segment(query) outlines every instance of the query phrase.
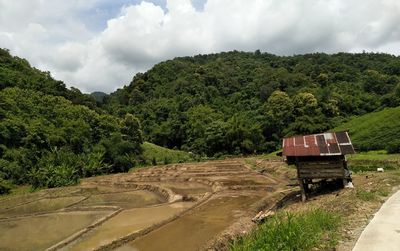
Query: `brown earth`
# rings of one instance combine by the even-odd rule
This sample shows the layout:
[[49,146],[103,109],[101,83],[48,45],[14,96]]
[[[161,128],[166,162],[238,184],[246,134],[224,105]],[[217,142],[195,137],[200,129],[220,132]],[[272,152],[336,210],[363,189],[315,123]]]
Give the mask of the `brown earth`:
[[[229,239],[248,231],[254,226],[250,219],[261,209],[272,206],[291,190],[286,186],[294,175],[293,170],[287,167],[279,160],[231,159],[230,160],[171,165],[138,169],[131,173],[102,176],[84,179],[80,185],[71,187],[45,190],[35,193],[13,196],[0,199],[0,232],[8,234],[0,236],[0,250],[97,250],[195,250],[216,247],[223,250]],[[25,236],[34,229],[38,233],[22,240],[11,236]],[[253,169],[258,167],[262,172]]]

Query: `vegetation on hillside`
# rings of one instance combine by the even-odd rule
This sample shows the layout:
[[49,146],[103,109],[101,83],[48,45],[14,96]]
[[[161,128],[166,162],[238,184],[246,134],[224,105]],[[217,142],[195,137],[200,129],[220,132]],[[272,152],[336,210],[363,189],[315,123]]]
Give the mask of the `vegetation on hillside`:
[[102,103],[105,93],[95,93],[91,95],[83,94],[76,88],[67,89],[63,82],[54,80],[48,72],[43,72],[30,66],[27,60],[11,55],[7,49],[0,49],[0,193],[7,193],[14,184],[30,184],[34,187],[52,187],[75,184],[79,178],[105,173],[125,171],[143,161],[141,145],[143,141],[141,127],[137,118],[129,114],[125,114],[119,118],[107,114],[98,107],[96,103]]
[[154,144],[148,142],[144,142],[142,146],[143,150],[143,157],[145,164],[150,165],[166,164],[175,163],[180,163],[192,161],[196,160],[196,156],[187,152],[176,150],[166,148],[158,146]]
[[158,64],[145,73],[136,74],[131,83],[105,98],[104,108],[115,115],[122,116],[127,112],[136,115],[142,123],[146,140],[155,144],[211,156],[225,154],[235,154],[273,151],[279,148],[282,136],[320,132],[333,128],[353,115],[361,115],[387,107],[395,107],[400,105],[400,58],[391,55],[367,53],[357,54],[342,53],[331,55],[320,53],[282,57],[260,52],[248,53],[234,51],[224,53],[178,58]]
[[381,149],[386,149],[390,153],[400,153],[400,106],[395,108],[386,108],[380,111],[353,118],[347,122],[334,129],[335,130],[348,130],[353,143],[356,148],[362,151],[365,151]]
[[141,153],[142,135],[139,121],[133,115],[127,114],[121,119],[105,114],[101,114],[82,105],[74,105],[71,101],[59,96],[47,95],[38,91],[16,87],[1,89],[0,94],[0,180],[9,180],[16,184],[30,183],[35,187],[53,187],[77,183],[79,177],[90,176],[102,173],[125,171],[129,170],[139,159]]
[[[48,72],[43,72],[31,67],[25,59],[10,55],[7,50],[0,49],[0,177],[2,189],[7,190],[11,183],[20,184],[29,183],[36,187],[45,186],[50,187],[73,184],[81,177],[103,173],[125,171],[137,164],[158,164],[191,160],[198,154],[212,156],[261,152],[271,152],[280,147],[281,138],[286,135],[320,132],[334,127],[354,116],[359,116],[388,107],[400,106],[400,58],[384,54],[351,54],[343,53],[328,55],[320,53],[287,57],[282,57],[256,51],[255,53],[233,52],[178,58],[158,64],[145,73],[138,73],[129,85],[109,95],[98,92],[89,95],[83,94],[76,88],[67,89],[64,83],[53,79]],[[367,127],[357,128],[365,122],[350,122],[342,127],[348,128],[357,146],[364,150],[386,148],[390,152],[398,152],[398,124],[395,118],[399,108],[391,108],[368,116],[378,116],[365,123]],[[378,140],[371,138],[372,122],[393,121],[378,128],[377,136],[385,145],[377,145]],[[150,143],[144,143],[144,154],[141,145],[143,140],[167,147],[194,153],[190,154],[162,149]],[[368,135],[369,141],[363,141],[364,135]]]

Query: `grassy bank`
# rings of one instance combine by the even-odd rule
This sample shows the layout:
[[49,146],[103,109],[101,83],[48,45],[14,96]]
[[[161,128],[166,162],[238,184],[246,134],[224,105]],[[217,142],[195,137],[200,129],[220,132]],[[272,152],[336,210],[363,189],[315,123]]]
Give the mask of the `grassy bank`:
[[196,160],[196,155],[187,152],[165,148],[148,142],[144,142],[142,146],[143,150],[143,156],[147,164],[152,165],[166,164],[175,163],[180,163],[194,161]]
[[333,131],[348,130],[352,141],[355,147],[363,151],[381,149],[385,149],[391,152],[400,152],[400,106],[395,108],[387,108],[383,110],[366,114],[362,116],[352,118],[347,122],[334,129]]
[[310,250],[316,247],[323,249],[333,248],[337,242],[338,229],[340,224],[340,215],[319,209],[299,213],[285,213],[281,212],[269,219],[248,235],[234,242],[231,248],[232,251],[263,250],[267,251],[284,250]]
[[374,151],[362,152],[352,155],[348,157],[348,161],[350,170],[355,173],[362,172],[375,171],[379,168],[383,168],[386,171],[392,170],[396,170],[400,169],[400,154],[387,154],[387,151],[383,150],[378,151]]

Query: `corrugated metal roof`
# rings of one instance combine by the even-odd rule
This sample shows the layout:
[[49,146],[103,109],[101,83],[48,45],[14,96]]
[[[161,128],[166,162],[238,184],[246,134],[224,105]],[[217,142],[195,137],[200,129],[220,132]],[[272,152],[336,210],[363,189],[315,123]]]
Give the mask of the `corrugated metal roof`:
[[285,156],[326,156],[339,155],[354,154],[355,152],[349,136],[347,132],[327,132],[329,133],[313,134],[312,135],[296,136],[283,139],[283,153],[281,153]]

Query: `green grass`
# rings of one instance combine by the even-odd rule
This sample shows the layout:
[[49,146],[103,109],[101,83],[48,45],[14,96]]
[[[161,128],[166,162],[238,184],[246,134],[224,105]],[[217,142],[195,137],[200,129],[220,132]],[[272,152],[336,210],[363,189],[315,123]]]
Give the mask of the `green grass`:
[[400,151],[400,106],[395,108],[387,108],[381,111],[369,113],[359,117],[355,117],[347,122],[332,130],[335,131],[348,130],[353,143],[355,147],[363,151],[373,150],[386,149],[396,152]]
[[276,158],[274,159],[282,158],[282,157],[277,155],[278,153],[282,151],[282,149],[279,149],[279,150],[269,153],[261,155],[263,156],[261,157],[270,158]]
[[361,200],[364,201],[373,201],[378,199],[381,197],[387,197],[390,193],[387,187],[379,187],[371,190],[368,190],[360,188],[356,188],[356,197]]
[[378,161],[382,161],[386,160],[390,161],[395,160],[400,160],[400,154],[388,154],[386,150],[374,150],[376,151],[359,152],[356,154],[352,155],[348,155],[348,160],[362,160],[369,161],[367,160]]
[[319,209],[296,214],[288,213],[280,213],[269,219],[250,234],[234,242],[231,247],[231,251],[240,251],[261,250],[266,251],[285,250],[289,251],[294,250],[312,250],[317,247],[322,250],[326,250],[334,247],[337,242],[340,219],[339,215]]
[[356,194],[357,198],[358,198],[364,201],[371,201],[376,199],[376,194],[374,192],[365,190],[363,189],[358,189],[356,192]]
[[146,142],[142,144],[143,150],[143,154],[145,161],[147,165],[178,163],[188,162],[197,160],[196,159],[196,155],[187,152],[169,149],[147,142]]
[[350,155],[347,157],[349,165],[350,170],[355,173],[364,172],[377,171],[377,168],[382,168],[386,171],[400,169],[400,154],[387,154],[387,151],[383,150],[378,150],[380,151],[375,151],[361,152],[354,155]]

